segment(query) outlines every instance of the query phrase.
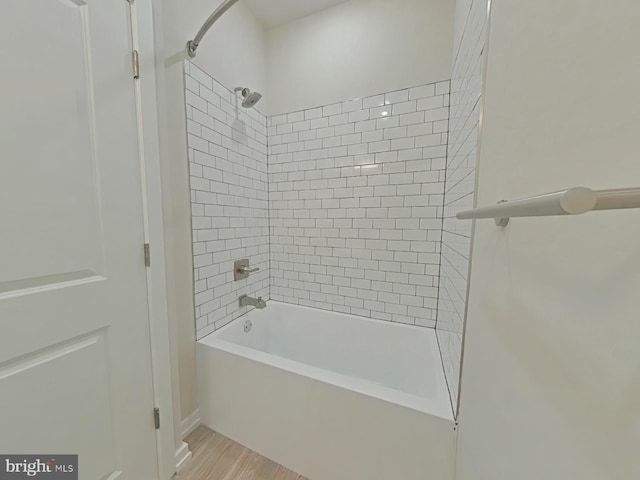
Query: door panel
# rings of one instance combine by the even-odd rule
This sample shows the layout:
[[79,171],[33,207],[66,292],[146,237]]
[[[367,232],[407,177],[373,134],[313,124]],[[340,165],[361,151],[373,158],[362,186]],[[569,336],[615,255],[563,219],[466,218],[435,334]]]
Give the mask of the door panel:
[[6,0],[0,16],[0,43],[2,102],[0,113],[0,376],[0,453],[79,454],[80,478],[142,480],[157,478],[146,281],[143,252],[142,200],[133,81],[131,73],[129,6],[125,0]]
[[8,20],[24,28],[24,33],[36,32],[34,36],[18,43],[11,35],[18,29],[4,29],[0,36],[3,44],[16,46],[9,58],[20,57],[18,64],[11,68],[5,63],[2,82],[3,90],[12,94],[3,96],[3,109],[11,118],[2,118],[11,124],[0,133],[3,152],[10,152],[11,156],[3,161],[0,190],[8,201],[0,203],[0,215],[3,219],[2,242],[9,241],[21,232],[31,232],[29,236],[18,236],[12,249],[13,261],[0,270],[0,292],[17,292],[27,285],[46,285],[67,280],[70,274],[82,271],[84,276],[95,275],[102,271],[103,260],[100,232],[100,215],[96,180],[97,164],[96,160],[95,101],[91,85],[91,58],[86,39],[91,30],[88,24],[87,6],[46,0],[10,0]]
[[[74,448],[82,462],[82,478],[101,479],[118,470],[112,427],[113,422],[111,398],[113,394],[109,379],[106,332],[102,331],[75,339],[60,345],[56,345],[15,361],[0,370],[0,388],[4,393],[2,403],[4,408],[14,412],[25,411],[30,412],[27,422],[23,416],[7,416],[3,422],[3,431],[16,432],[29,439],[29,452],[57,452],[62,448]],[[77,446],[76,439],[91,439],[86,443]],[[50,451],[52,445],[57,445],[56,450]],[[41,400],[45,391],[46,401]]]

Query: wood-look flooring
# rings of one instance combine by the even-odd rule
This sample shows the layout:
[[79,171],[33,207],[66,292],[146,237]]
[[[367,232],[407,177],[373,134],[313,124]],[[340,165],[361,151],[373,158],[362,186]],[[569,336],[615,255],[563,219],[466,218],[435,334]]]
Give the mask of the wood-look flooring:
[[201,426],[186,438],[189,448],[192,453],[192,458],[188,465],[178,474],[174,478],[174,480],[308,480],[303,477],[219,434],[205,427]]

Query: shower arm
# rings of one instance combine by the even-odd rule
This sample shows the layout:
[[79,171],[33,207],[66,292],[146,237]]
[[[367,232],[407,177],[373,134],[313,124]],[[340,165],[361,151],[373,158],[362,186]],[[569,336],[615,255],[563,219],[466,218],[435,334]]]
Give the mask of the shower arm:
[[209,17],[197,33],[193,40],[187,41],[187,52],[190,58],[194,58],[196,55],[196,51],[202,39],[215,22],[235,4],[240,0],[225,0]]

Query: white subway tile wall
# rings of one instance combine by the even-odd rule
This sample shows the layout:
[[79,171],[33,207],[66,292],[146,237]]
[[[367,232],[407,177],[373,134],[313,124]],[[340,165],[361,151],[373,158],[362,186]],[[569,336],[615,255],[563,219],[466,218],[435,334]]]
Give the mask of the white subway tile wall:
[[[255,109],[243,109],[235,94],[191,63],[185,61],[185,76],[193,238],[196,330],[198,340],[247,312],[249,307],[238,308],[238,297],[244,294],[269,299],[269,237],[266,117]],[[252,268],[258,266],[261,271],[250,275],[248,279],[237,281],[233,280],[233,261],[249,257]]]
[[482,72],[487,20],[487,0],[473,0],[468,16],[460,47],[455,58],[451,86],[450,123],[443,227],[441,283],[438,307],[437,335],[442,355],[445,372],[453,406],[456,411],[459,388],[459,379],[471,240],[471,221],[456,221],[455,216],[459,211],[474,208],[475,175],[482,79]]
[[[187,61],[185,71],[194,253],[194,271],[197,339],[201,338],[249,311],[238,307],[238,297],[242,294],[425,327],[436,327],[454,408],[457,399],[471,224],[454,220],[455,212],[473,206],[473,197],[486,0],[475,0],[457,58],[452,83],[447,81],[267,118],[257,110],[240,108],[236,94]],[[245,280],[233,282],[233,260],[247,258],[262,270]]]
[[450,85],[447,81],[272,117],[268,121],[269,208],[271,220],[271,298],[280,301],[425,327],[435,327],[439,277],[447,143]]

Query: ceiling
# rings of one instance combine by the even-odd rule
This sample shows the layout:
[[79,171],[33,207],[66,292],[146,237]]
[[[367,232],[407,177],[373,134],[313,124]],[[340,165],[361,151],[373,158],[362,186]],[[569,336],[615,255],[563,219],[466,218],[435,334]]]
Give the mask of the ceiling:
[[317,12],[338,4],[343,3],[348,0],[245,0],[246,5],[251,9],[259,20],[268,28],[279,26],[294,20]]

